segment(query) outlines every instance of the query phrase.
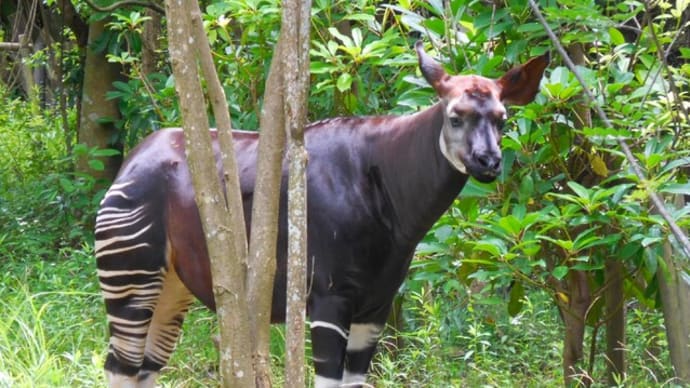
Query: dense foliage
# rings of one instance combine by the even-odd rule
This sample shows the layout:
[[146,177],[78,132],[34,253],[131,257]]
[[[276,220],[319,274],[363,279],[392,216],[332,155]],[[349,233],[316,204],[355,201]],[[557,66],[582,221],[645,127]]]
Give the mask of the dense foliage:
[[[576,377],[582,384],[606,385],[603,329],[610,313],[605,310],[604,295],[608,282],[603,270],[607,261],[622,262],[628,337],[628,374],[617,378],[620,385],[655,386],[673,379],[659,307],[657,271],[668,271],[661,259],[669,229],[648,202],[647,189],[661,192],[673,206],[673,195],[690,194],[684,167],[688,164],[686,96],[689,80],[686,22],[687,2],[658,1],[652,10],[637,2],[539,1],[549,22],[572,52],[580,49],[586,58],[579,70],[615,125],[613,130],[583,115],[582,87],[555,54],[536,103],[513,109],[503,137],[504,173],[495,184],[471,183],[421,244],[409,278],[400,292],[401,312],[384,341],[385,351],[375,359],[375,386],[456,386],[561,385],[562,317],[573,297],[567,281],[573,272],[583,273],[592,298],[586,316],[586,361],[577,366]],[[99,158],[114,153],[78,145],[68,155],[69,133],[65,133],[57,112],[41,109],[36,102],[18,99],[5,92],[0,123],[0,316],[7,317],[0,325],[0,385],[102,386],[100,370],[104,356],[105,328],[94,272],[90,226],[103,186],[88,174],[72,172],[75,158],[88,157],[93,170],[103,169]],[[433,103],[431,90],[420,78],[411,46],[420,38],[452,73],[472,73],[495,77],[528,58],[553,49],[525,0],[505,2],[407,0],[392,2],[314,0],[312,28],[310,120],[333,116],[410,112]],[[272,0],[207,0],[204,19],[236,128],[257,129],[267,70],[280,26],[279,2]],[[130,148],[152,130],[180,123],[169,65],[162,59],[153,73],[142,70],[141,36],[146,18],[141,9],[125,8],[117,10],[99,44],[110,60],[124,65],[128,77],[115,83],[109,97],[118,101],[121,113],[119,138]],[[211,315],[197,308],[186,323],[182,343],[162,383],[172,386],[209,386],[214,380],[215,351],[207,338],[213,330]],[[641,181],[633,175],[614,138],[628,140],[649,179]],[[671,207],[673,218],[687,228],[687,206]],[[280,330],[275,331],[276,364],[280,364]],[[70,110],[70,129],[76,125],[75,107]],[[158,50],[165,53],[165,39],[161,37]],[[677,261],[687,268],[688,260],[678,255]],[[91,11],[92,20],[106,15]]]

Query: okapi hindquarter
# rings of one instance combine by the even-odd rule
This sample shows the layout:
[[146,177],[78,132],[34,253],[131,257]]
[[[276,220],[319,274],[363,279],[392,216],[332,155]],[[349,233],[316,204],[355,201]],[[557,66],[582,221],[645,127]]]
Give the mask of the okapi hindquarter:
[[[421,71],[442,101],[413,115],[339,118],[312,123],[304,132],[309,158],[307,173],[308,191],[308,268],[310,281],[308,303],[317,387],[363,384],[393,299],[408,270],[415,246],[458,195],[470,175],[483,182],[494,180],[501,170],[500,134],[506,111],[503,104],[508,95],[511,104],[526,104],[534,98],[549,56],[536,57],[497,81],[477,76],[450,76],[417,45]],[[106,306],[110,335],[109,350],[105,367],[111,386],[154,387],[155,379],[173,351],[185,314],[194,296],[214,310],[209,260],[185,155],[182,129],[167,129],[153,133],[129,154],[112,186],[105,195],[96,221],[96,253],[99,279]],[[247,230],[249,225],[256,169],[258,134],[235,130],[234,137]],[[280,204],[276,279],[273,291],[272,322],[284,320],[286,276],[286,172],[284,167]],[[218,162],[218,147],[213,130],[214,151]]]

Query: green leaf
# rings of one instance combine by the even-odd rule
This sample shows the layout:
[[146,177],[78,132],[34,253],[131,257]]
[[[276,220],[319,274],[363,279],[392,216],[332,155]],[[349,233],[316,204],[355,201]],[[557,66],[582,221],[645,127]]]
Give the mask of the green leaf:
[[570,269],[566,266],[558,266],[553,269],[552,274],[556,279],[561,280],[566,276],[569,270]]
[[526,202],[528,199],[533,197],[534,191],[534,183],[533,178],[529,175],[527,175],[521,180],[520,185],[519,194],[519,198],[521,202]]
[[556,239],[546,236],[537,236],[537,238],[551,242],[558,246],[567,251],[572,251],[574,243],[570,240]]
[[105,167],[104,163],[100,160],[96,159],[90,159],[89,161],[88,159],[88,164],[91,169],[98,171],[103,171]]
[[625,39],[622,33],[617,29],[613,27],[610,27],[608,31],[611,39],[611,43],[615,45],[620,45],[625,43]]
[[685,157],[683,158],[674,160],[665,165],[660,171],[659,174],[664,174],[668,172],[673,169],[683,166],[685,166],[690,165],[690,157]]
[[352,77],[349,73],[342,73],[338,78],[336,85],[337,88],[340,92],[344,92],[349,90],[351,86],[353,78]]
[[478,251],[483,251],[488,253],[492,256],[496,257],[500,257],[501,256],[501,252],[498,246],[494,244],[490,243],[483,242],[479,242],[474,245],[474,249]]
[[93,149],[90,153],[91,156],[98,157],[107,157],[120,155],[122,153],[118,150],[109,148],[106,148],[102,149]]
[[690,183],[686,183],[682,184],[678,183],[669,183],[661,187],[659,191],[664,193],[675,194],[690,195]]
[[492,194],[496,192],[496,183],[481,183],[473,179],[469,179],[460,194],[461,197],[478,197],[485,198]]
[[521,24],[517,27],[517,31],[521,33],[530,33],[542,31],[543,27],[540,23],[532,22],[530,23],[523,23]]
[[333,36],[341,41],[343,45],[347,47],[351,47],[355,46],[354,43],[351,38],[341,33],[334,27],[330,27],[328,30],[331,34]]
[[509,315],[514,317],[520,312],[523,306],[523,300],[525,293],[524,288],[521,282],[516,281],[513,285],[510,291],[509,297],[508,310]]
[[679,48],[681,55],[681,57],[684,59],[690,59],[690,48],[685,47],[681,47]]
[[589,190],[583,186],[578,183],[573,181],[569,181],[567,184],[579,197],[585,199],[589,198]]
[[509,215],[498,220],[498,224],[506,233],[513,236],[517,236],[520,232],[522,228],[521,222],[513,215]]
[[71,180],[67,179],[68,178],[60,177],[59,182],[64,191],[68,193],[73,193],[76,189],[74,185]]

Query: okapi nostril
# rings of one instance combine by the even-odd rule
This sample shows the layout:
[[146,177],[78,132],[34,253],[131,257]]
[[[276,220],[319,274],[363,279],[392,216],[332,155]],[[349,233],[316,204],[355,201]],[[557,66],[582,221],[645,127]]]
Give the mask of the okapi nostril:
[[486,154],[484,155],[480,155],[476,156],[476,160],[481,167],[488,169],[497,170],[500,166],[501,158],[492,155]]

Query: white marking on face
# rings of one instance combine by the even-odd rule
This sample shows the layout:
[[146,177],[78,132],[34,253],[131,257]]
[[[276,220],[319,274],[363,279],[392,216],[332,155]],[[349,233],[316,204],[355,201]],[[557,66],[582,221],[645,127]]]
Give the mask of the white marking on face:
[[339,334],[341,336],[346,340],[348,339],[348,335],[347,332],[338,326],[332,323],[323,321],[315,321],[311,322],[310,327],[313,329],[317,327],[320,327],[332,330]]
[[335,379],[324,377],[319,375],[315,375],[314,386],[316,388],[333,388],[340,387],[341,381],[337,379]]
[[472,141],[467,136],[492,136],[488,141],[498,144],[498,136],[492,131],[488,134],[478,133],[470,126],[476,125],[483,119],[489,119],[493,122],[496,117],[505,118],[506,114],[505,108],[493,94],[484,94],[470,90],[445,101],[445,117],[439,140],[439,145],[441,152],[451,165],[461,173],[469,174],[463,158],[467,159],[474,152],[469,148],[469,144],[479,144],[484,138]]
[[444,133],[442,132],[439,138],[439,144],[441,152],[443,155],[453,167],[463,174],[468,174],[466,167],[462,161],[454,154],[446,143]]
[[350,336],[348,341],[346,351],[360,351],[368,348],[376,344],[383,329],[383,326],[370,323],[366,324],[351,324],[350,329]]

